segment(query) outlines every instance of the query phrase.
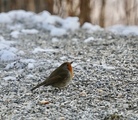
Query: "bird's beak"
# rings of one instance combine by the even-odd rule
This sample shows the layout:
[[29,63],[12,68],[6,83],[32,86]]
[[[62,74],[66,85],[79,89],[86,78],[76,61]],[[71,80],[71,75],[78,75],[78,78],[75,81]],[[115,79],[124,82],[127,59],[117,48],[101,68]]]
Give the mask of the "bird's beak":
[[74,61],[70,62],[70,64],[74,63],[72,62]]

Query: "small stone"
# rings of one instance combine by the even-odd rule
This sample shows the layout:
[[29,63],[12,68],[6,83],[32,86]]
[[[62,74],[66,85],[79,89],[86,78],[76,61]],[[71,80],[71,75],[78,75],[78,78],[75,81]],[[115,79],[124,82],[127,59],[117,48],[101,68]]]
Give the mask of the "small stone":
[[59,119],[57,120],[65,120],[65,117],[59,117]]
[[42,104],[49,104],[51,102],[43,100],[38,103]]
[[81,91],[83,92],[80,92],[80,96],[84,97],[88,95],[87,94],[85,91]]
[[105,92],[101,89],[98,89],[96,90],[100,93],[101,93]]

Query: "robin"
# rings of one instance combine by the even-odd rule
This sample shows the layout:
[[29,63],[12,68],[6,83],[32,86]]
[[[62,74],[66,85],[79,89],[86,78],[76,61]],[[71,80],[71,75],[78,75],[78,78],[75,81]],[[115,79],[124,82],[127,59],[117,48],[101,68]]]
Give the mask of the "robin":
[[69,84],[73,77],[73,69],[71,65],[73,62],[66,62],[61,65],[51,73],[49,77],[44,81],[33,88],[30,90],[32,91],[37,88],[43,85],[45,86],[49,86],[50,85],[54,87],[60,88],[64,88],[65,87]]

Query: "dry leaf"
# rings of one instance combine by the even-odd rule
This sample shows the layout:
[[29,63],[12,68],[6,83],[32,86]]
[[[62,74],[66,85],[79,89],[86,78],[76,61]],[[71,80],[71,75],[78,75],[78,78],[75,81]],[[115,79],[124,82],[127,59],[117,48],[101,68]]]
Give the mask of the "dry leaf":
[[39,102],[41,103],[39,104],[49,104],[51,102],[43,100]]

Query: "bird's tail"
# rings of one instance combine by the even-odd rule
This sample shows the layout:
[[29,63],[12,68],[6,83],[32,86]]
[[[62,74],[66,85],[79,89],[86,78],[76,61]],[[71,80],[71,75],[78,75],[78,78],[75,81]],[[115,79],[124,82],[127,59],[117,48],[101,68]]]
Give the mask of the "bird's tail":
[[31,89],[31,91],[32,91],[41,86],[45,84],[43,82],[39,84]]

